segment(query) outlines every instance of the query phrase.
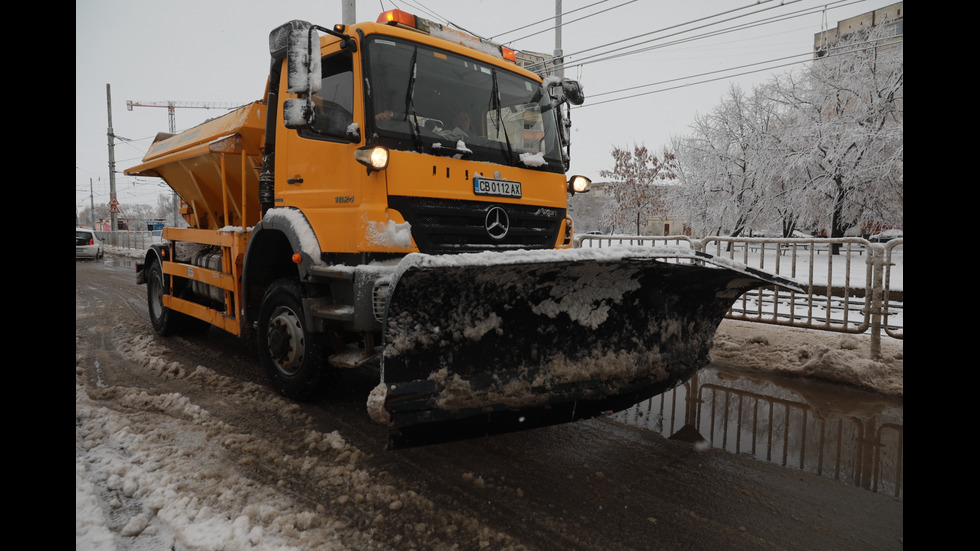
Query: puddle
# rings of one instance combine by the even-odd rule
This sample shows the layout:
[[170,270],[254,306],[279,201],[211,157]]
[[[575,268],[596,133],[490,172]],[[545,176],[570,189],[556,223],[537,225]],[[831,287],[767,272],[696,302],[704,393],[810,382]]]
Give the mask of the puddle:
[[903,443],[903,402],[820,381],[807,381],[719,368],[709,365],[687,383],[612,416],[618,421],[655,431],[663,436],[721,449],[833,479],[875,492],[904,499]]
[[138,259],[122,256],[112,256],[108,255],[101,260],[101,261],[105,266],[129,269],[133,269],[135,275],[135,267]]

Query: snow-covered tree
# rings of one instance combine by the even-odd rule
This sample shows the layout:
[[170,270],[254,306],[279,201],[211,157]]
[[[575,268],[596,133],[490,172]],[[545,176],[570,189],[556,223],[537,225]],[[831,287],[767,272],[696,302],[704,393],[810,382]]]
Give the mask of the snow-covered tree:
[[648,218],[664,215],[666,211],[660,185],[676,178],[676,156],[665,148],[659,157],[651,153],[644,145],[634,144],[632,150],[617,147],[613,148],[614,169],[600,171],[601,176],[612,180],[607,187],[615,199],[612,210],[608,212],[607,223],[613,227],[627,227],[635,225],[635,232],[639,235]]
[[903,217],[903,53],[900,39],[883,35],[895,28],[873,27],[868,31],[842,39],[823,56],[799,72],[781,76],[747,95],[734,86],[714,111],[693,121],[691,135],[675,138],[671,149],[677,152],[679,185],[671,187],[669,201],[673,215],[685,217],[694,232],[704,235],[721,233],[737,235],[750,228],[780,228],[786,236],[799,226],[829,228],[833,237],[843,236],[848,228],[882,225],[902,227]]
[[821,58],[811,63],[801,74],[791,74],[779,79],[766,90],[782,105],[782,141],[789,149],[787,160],[790,168],[803,178],[797,185],[804,187],[813,197],[804,204],[822,209],[808,214],[830,228],[832,237],[841,237],[849,227],[886,224],[901,226],[903,217],[903,97],[904,67],[902,46],[886,39],[886,27],[873,27],[867,31],[853,34],[840,40]]
[[779,171],[772,163],[769,132],[773,117],[773,103],[758,94],[747,96],[738,86],[732,86],[720,105],[709,114],[697,117],[692,125],[692,135],[675,141],[682,186],[671,192],[677,192],[671,199],[671,204],[685,211],[694,232],[706,234],[723,232],[738,236],[765,214],[765,207],[778,199],[770,194],[769,184]]

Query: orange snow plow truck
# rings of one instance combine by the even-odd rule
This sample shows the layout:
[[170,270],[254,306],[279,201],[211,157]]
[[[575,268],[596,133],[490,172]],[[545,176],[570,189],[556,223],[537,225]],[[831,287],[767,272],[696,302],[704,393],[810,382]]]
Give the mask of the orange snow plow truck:
[[181,212],[189,227],[164,229],[165,243],[151,248],[137,267],[138,282],[146,284],[151,323],[159,335],[208,330],[212,326],[255,343],[261,363],[276,391],[294,400],[310,400],[330,382],[329,370],[353,368],[378,370],[378,387],[365,399],[371,416],[389,426],[388,448],[406,447],[566,422],[624,408],[681,383],[706,363],[715,331],[728,308],[746,290],[774,285],[801,292],[796,283],[707,255],[677,248],[574,248],[568,197],[587,190],[588,178],[565,175],[569,167],[569,105],[584,101],[577,82],[535,74],[520,65],[520,54],[394,9],[373,22],[328,28],[291,20],[270,33],[271,64],[264,98],[176,135],[159,134],[141,163],[125,174],[162,178],[181,197]]

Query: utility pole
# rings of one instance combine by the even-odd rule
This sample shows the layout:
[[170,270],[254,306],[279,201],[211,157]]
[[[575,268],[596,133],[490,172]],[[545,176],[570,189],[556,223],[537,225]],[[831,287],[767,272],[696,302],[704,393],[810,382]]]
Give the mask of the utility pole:
[[562,46],[561,42],[562,22],[562,4],[561,0],[556,0],[555,31],[555,45],[554,56],[556,64],[556,76],[560,77],[564,77],[564,67]]
[[[165,108],[168,110],[169,126],[169,134],[176,134],[175,113],[176,108],[233,109],[241,106],[241,104],[229,103],[177,101],[151,101],[151,102],[127,100],[127,110],[132,111],[134,107],[148,107]],[[173,220],[172,225],[176,227],[179,210],[179,198],[176,192],[172,191],[172,198],[173,205],[172,210]]]
[[111,99],[110,86],[107,82],[106,87],[108,119],[108,128],[107,132],[108,140],[108,154],[110,193],[110,209],[111,231],[118,231],[118,204],[116,200],[115,173],[114,148],[114,134],[112,126],[112,120]]
[[342,0],[342,23],[345,25],[351,25],[356,23],[356,0]]
[[95,217],[94,208],[94,201],[93,180],[94,179],[90,178],[90,201],[89,224],[90,227],[95,228],[94,223],[94,215]]

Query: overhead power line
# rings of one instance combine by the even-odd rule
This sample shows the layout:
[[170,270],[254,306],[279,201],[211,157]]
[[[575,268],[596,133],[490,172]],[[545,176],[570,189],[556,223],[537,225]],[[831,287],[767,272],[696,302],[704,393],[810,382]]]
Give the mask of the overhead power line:
[[[612,7],[606,10],[586,15],[570,21],[563,21],[561,25],[559,25],[563,28],[569,24],[601,14],[605,14],[614,9],[636,2],[638,0],[631,0]],[[560,26],[556,25],[518,38],[510,40],[503,44],[509,45],[519,40],[522,40],[546,32],[556,29]],[[585,8],[579,8],[579,10],[573,10],[562,14],[563,18],[568,13],[572,13]],[[554,19],[553,17],[549,19]]]
[[[812,52],[802,53],[739,66],[693,75],[619,89],[590,95],[591,98],[626,92],[643,88],[668,84],[723,73],[727,74],[701,80],[684,82],[683,84],[596,102],[592,101],[575,108],[578,109],[663,92],[740,76],[777,69],[808,62],[812,60]],[[872,42],[853,44],[848,46],[852,51],[858,51],[862,44],[871,44]],[[805,59],[772,65],[768,64],[792,59],[796,57],[805,57]],[[758,66],[765,65],[765,67],[734,73],[728,72]],[[902,43],[903,39],[889,42],[890,45]],[[850,53],[847,49],[842,49],[837,55]]]
[[[490,37],[492,39],[537,25],[546,22],[552,21],[556,18],[554,16],[550,16],[544,19],[518,27],[514,29],[497,34]],[[600,0],[591,4],[561,13],[562,17],[591,7],[600,4],[610,1],[611,0]],[[596,13],[591,15],[597,15]]]
[[[574,63],[565,63],[564,68],[581,67],[587,64],[600,62],[676,45],[744,30],[826,10],[830,6],[837,8],[856,3],[864,0],[839,0],[813,8],[808,8],[789,13],[749,22],[745,22],[721,29],[709,30],[700,34],[684,37],[688,33],[761,13],[768,10],[784,6],[785,2],[773,6],[683,30],[679,30],[670,34],[646,40],[642,42],[596,52],[591,56],[580,58]],[[767,71],[805,62],[812,58],[812,51],[799,54],[695,75],[689,75],[657,82],[589,95],[593,97],[618,93],[647,87],[661,85],[723,73],[727,75],[691,82],[655,91],[629,95],[621,98],[597,102],[589,101],[589,106],[685,87],[758,72]],[[648,32],[607,44],[603,48],[636,40],[650,35],[687,27],[693,24],[732,14],[756,5],[738,8],[710,16]],[[732,74],[730,72],[766,64],[767,66]],[[804,59],[787,63],[778,63],[794,57],[803,57]],[[679,37],[669,43],[652,44],[672,37]],[[565,59],[578,54],[596,49],[591,49],[571,54],[566,54]]]
[[[607,43],[603,45],[565,54],[563,58],[567,60],[581,54],[593,54],[583,59],[578,59],[573,63],[565,62],[566,68],[584,65],[586,60],[598,58],[654,42],[712,27],[747,17],[757,15],[770,10],[782,8],[789,4],[794,4],[804,0],[786,0],[775,5],[745,13],[736,14],[747,9],[759,7],[759,3],[748,5],[662,28]],[[752,22],[689,37],[683,41],[691,41],[706,38],[774,22],[811,13],[821,10],[832,4],[839,4],[848,0],[837,0],[824,5],[791,14],[786,14],[766,20]],[[637,43],[620,46],[616,48],[611,47],[635,41],[642,38],[669,32],[673,32]],[[652,48],[648,46],[645,48],[620,54],[618,57],[646,51]],[[603,57],[592,62],[608,60],[614,57]],[[725,19],[716,19],[725,15]],[[535,67],[528,67],[533,71]]]

